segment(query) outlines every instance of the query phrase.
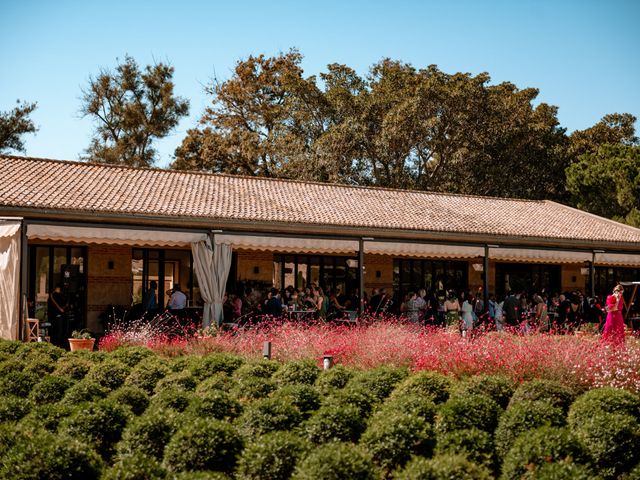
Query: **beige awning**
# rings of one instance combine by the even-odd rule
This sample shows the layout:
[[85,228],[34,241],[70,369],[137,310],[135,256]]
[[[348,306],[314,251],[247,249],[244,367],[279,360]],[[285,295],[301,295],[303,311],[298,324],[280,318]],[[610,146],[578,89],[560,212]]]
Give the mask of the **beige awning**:
[[437,244],[407,243],[401,242],[368,241],[364,243],[364,249],[366,253],[387,255],[416,257],[439,258],[474,258],[484,256],[484,248],[479,246],[461,246]]
[[588,252],[565,251],[557,250],[527,249],[522,248],[489,248],[489,258],[493,260],[499,261],[547,263],[581,263],[592,260],[592,253]]
[[640,255],[629,254],[611,253],[596,253],[595,260],[595,265],[627,266],[629,267],[640,266]]
[[123,228],[108,228],[52,225],[38,225],[27,225],[27,237],[31,240],[45,240],[65,242],[147,246],[188,246],[192,243],[207,239],[207,233],[196,233],[152,230],[143,230]]
[[355,240],[326,239],[306,238],[298,238],[267,236],[248,235],[215,234],[215,244],[226,244],[230,245],[235,249],[242,249],[266,251],[301,253],[338,253],[349,254],[357,252],[359,248],[359,242]]
[[7,222],[0,220],[0,238],[13,237],[20,228],[21,225],[18,220],[17,223],[13,221]]
[[13,220],[1,219],[0,224],[0,338],[10,340],[16,340],[19,336],[20,314],[20,272],[21,244],[20,219]]

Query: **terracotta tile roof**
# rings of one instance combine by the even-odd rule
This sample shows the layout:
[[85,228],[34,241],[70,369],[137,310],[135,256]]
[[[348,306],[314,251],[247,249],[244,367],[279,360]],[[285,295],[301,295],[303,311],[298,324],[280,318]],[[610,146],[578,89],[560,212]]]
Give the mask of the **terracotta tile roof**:
[[613,242],[628,244],[640,242],[640,230],[630,227],[549,201],[533,201],[349,186],[156,169],[145,169],[11,156],[0,156],[0,207],[21,207],[72,212],[131,214],[172,217],[177,216],[210,220],[233,220],[298,224],[391,229],[483,235]]

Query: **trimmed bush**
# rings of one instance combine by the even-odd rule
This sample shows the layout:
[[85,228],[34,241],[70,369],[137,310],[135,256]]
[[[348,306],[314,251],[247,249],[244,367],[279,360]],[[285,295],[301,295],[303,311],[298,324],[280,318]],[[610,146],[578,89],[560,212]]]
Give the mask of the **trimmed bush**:
[[310,385],[314,384],[320,372],[320,370],[314,362],[304,360],[306,361],[296,361],[288,362],[283,365],[273,374],[272,378],[276,384],[283,385],[301,384]]
[[367,429],[362,436],[360,443],[370,452],[375,462],[388,472],[403,465],[414,455],[431,456],[435,442],[435,434],[431,425],[422,418],[414,415],[404,413],[377,415],[373,417]]
[[228,472],[233,471],[238,457],[243,448],[243,440],[234,427],[220,420],[200,418],[192,420],[178,430],[166,447],[164,460],[169,469],[176,471],[186,471],[209,470]]
[[40,381],[40,377],[35,373],[28,371],[15,371],[12,373],[4,376],[0,382],[0,396],[12,395],[24,398],[28,396],[34,386]]
[[168,365],[171,371],[175,373],[186,371],[191,371],[196,368],[199,363],[201,362],[203,357],[194,355],[184,355],[171,359]]
[[68,377],[77,380],[83,379],[92,367],[92,363],[88,359],[71,354],[67,354],[59,359],[56,363],[53,375],[57,376]]
[[640,461],[640,451],[638,447],[640,443],[640,426],[633,416],[627,415],[607,413],[601,413],[594,415],[575,426],[573,430],[578,438],[585,446],[594,463],[597,470],[604,478],[616,478],[623,473],[628,471]]
[[599,388],[587,392],[576,399],[569,409],[568,420],[569,425],[575,428],[594,416],[603,413],[613,413],[624,414],[633,416],[636,420],[640,421],[640,397],[628,391],[614,388]]
[[358,480],[375,480],[380,477],[369,454],[359,447],[350,443],[332,442],[315,449],[299,463],[292,477],[293,480],[339,480],[343,479]]
[[488,480],[493,478],[488,470],[484,467],[475,464],[469,461],[466,457],[458,455],[447,455],[445,456],[438,456],[431,459],[426,459],[422,457],[414,457],[401,472],[396,473],[393,479],[402,480],[469,480]]
[[243,360],[240,357],[225,353],[215,353],[203,357],[200,362],[192,366],[191,372],[197,380],[202,380],[210,377],[218,373],[223,373],[230,375],[243,364]]
[[502,411],[499,405],[493,400],[485,395],[472,394],[452,397],[440,407],[436,419],[436,428],[439,432],[444,433],[450,432],[456,430],[475,428],[492,433],[497,427],[499,416]]
[[514,392],[509,403],[509,407],[523,401],[544,401],[555,407],[561,408],[566,413],[576,396],[574,391],[570,388],[556,381],[540,379],[536,379],[521,384]]
[[24,359],[26,362],[25,366],[24,371],[29,371],[34,373],[40,377],[43,377],[53,371],[55,367],[55,360],[49,356],[43,353],[35,353]]
[[0,339],[0,352],[5,353],[10,355],[14,355],[19,349],[23,344],[22,342]]
[[452,386],[452,382],[450,378],[437,372],[429,371],[421,371],[408,377],[397,386],[391,395],[393,397],[406,395],[411,393],[431,397],[435,403],[441,403],[446,401],[449,397]]
[[71,438],[59,437],[47,432],[41,432],[27,439],[18,440],[12,448],[4,454],[0,471],[0,477],[6,480],[43,479],[88,480],[99,480],[102,469],[102,462],[100,458],[89,446]]
[[156,394],[168,389],[181,389],[184,391],[194,391],[197,384],[195,377],[188,371],[184,371],[167,375],[167,376],[159,380],[156,385],[154,391]]
[[293,406],[289,403],[278,399],[262,399],[254,402],[246,407],[244,412],[237,420],[237,424],[244,434],[251,436],[259,435],[278,430],[288,430],[298,425],[302,419],[300,412]]
[[50,359],[50,363],[54,363],[61,357],[66,354],[65,350],[48,342],[33,342],[22,344],[19,349],[15,352],[18,358],[28,359],[40,355],[46,356]]
[[359,390],[355,390],[348,387],[341,390],[337,390],[332,394],[324,398],[322,402],[323,405],[331,405],[354,406],[359,410],[360,416],[364,419],[368,418],[372,411],[374,406],[379,400],[370,392]]
[[360,372],[354,375],[346,386],[358,390],[364,390],[370,392],[381,401],[389,396],[394,389],[396,385],[407,377],[407,369],[385,367],[381,367],[376,369]]
[[129,386],[123,386],[109,394],[107,398],[114,401],[119,404],[124,405],[129,407],[134,415],[139,415],[143,413],[149,405],[150,401],[148,396],[145,391],[140,388]]
[[465,379],[457,384],[454,389],[455,395],[474,394],[481,394],[490,397],[504,409],[508,406],[511,397],[516,389],[516,385],[514,381],[507,377],[495,375],[476,375]]
[[545,426],[528,432],[518,438],[504,459],[502,467],[502,479],[521,479],[526,473],[530,474],[547,463],[571,463],[586,464],[588,460],[588,455],[583,445],[570,430],[564,427],[553,427]]
[[220,391],[211,391],[194,397],[186,412],[199,416],[203,416],[210,417],[222,420],[225,419],[233,419],[240,415],[242,408],[241,404],[227,393]]
[[56,432],[60,423],[66,418],[70,416],[74,411],[74,407],[57,403],[59,404],[48,404],[39,406],[35,408],[26,416],[21,420],[20,425],[33,430],[43,428],[51,432]]
[[122,386],[130,372],[130,368],[121,362],[110,359],[99,364],[93,366],[86,377],[87,380],[95,382],[110,391],[114,390]]
[[162,480],[166,478],[167,472],[161,464],[155,458],[139,453],[121,458],[108,469],[104,473],[101,480]]
[[235,386],[231,391],[232,395],[236,396],[240,400],[250,400],[263,399],[269,396],[277,387],[271,379],[256,377],[243,377],[245,378],[240,378]]
[[247,363],[242,365],[233,373],[233,377],[240,378],[250,377],[271,378],[274,373],[281,367],[277,362],[265,360],[255,362]]
[[223,392],[230,393],[237,385],[237,381],[233,378],[224,373],[217,373],[199,383],[196,388],[195,392],[198,395],[215,392]]
[[341,365],[337,365],[332,368],[327,370],[322,370],[316,381],[316,385],[319,390],[324,393],[328,393],[336,389],[341,389],[345,387],[349,381],[354,375],[353,371],[348,369]]
[[544,463],[534,470],[528,472],[521,478],[527,480],[592,480],[602,478],[595,475],[588,467],[574,463]]
[[93,445],[98,453],[107,458],[111,456],[113,447],[120,439],[127,422],[129,413],[125,407],[109,400],[103,400],[88,404],[82,408],[75,410],[73,414],[61,423],[60,430],[75,439]]
[[105,398],[109,392],[108,389],[102,386],[95,381],[85,378],[67,389],[61,403],[71,406],[75,406],[80,403]]
[[139,364],[141,361],[150,357],[155,357],[155,353],[151,349],[140,346],[123,346],[112,352],[111,357],[132,368]]
[[351,441],[356,442],[365,429],[365,425],[359,411],[356,407],[347,405],[326,405],[321,408],[313,415],[309,419],[303,426],[302,430],[310,441],[317,444],[333,441]]
[[121,457],[135,454],[137,452],[162,460],[164,449],[178,428],[178,416],[176,412],[172,410],[149,410],[141,416],[133,419],[124,431],[122,435],[122,440],[118,443],[117,448],[118,455]]
[[196,472],[180,472],[175,474],[171,476],[171,480],[231,480],[231,477],[222,472],[212,471],[198,471]]
[[64,396],[68,388],[72,386],[73,381],[65,377],[53,376],[47,376],[40,382],[33,387],[28,397],[37,404],[42,404],[55,403],[61,400]]
[[435,421],[437,406],[430,397],[426,397],[415,394],[408,394],[404,396],[395,396],[386,400],[377,410],[376,415],[384,413],[398,412],[416,415],[431,423]]
[[245,448],[239,460],[236,474],[236,478],[243,480],[274,480],[289,479],[299,458],[310,449],[309,445],[294,434],[289,432],[272,432],[259,437]]
[[553,406],[543,401],[523,401],[511,407],[511,405],[500,418],[495,434],[496,452],[500,458],[504,457],[511,448],[514,442],[518,436],[530,430],[544,426],[563,426],[565,423],[565,418],[561,409]]
[[151,397],[150,407],[157,409],[172,409],[177,412],[181,412],[185,411],[195,396],[192,392],[189,392],[182,389],[173,387],[164,389]]
[[0,362],[0,378],[6,376],[11,375],[17,372],[22,372],[26,366],[26,362],[17,358],[12,357],[4,361]]
[[314,387],[307,385],[289,385],[277,390],[272,394],[272,398],[280,399],[286,401],[287,401],[297,408],[303,415],[308,417],[312,411],[314,411],[318,409],[320,405],[320,396],[318,392]]
[[3,396],[0,396],[0,423],[5,422],[18,421],[30,412],[33,407],[33,403],[31,401],[12,395],[7,395]]
[[480,430],[476,428],[457,430],[437,436],[437,442],[435,451],[436,455],[462,455],[475,464],[484,466],[490,470],[496,470],[496,464],[494,450],[494,444],[492,436],[488,432]]
[[165,377],[170,374],[171,371],[164,361],[157,357],[147,357],[139,362],[131,371],[131,372],[125,381],[125,386],[132,386],[144,389],[148,394],[152,394],[158,382]]

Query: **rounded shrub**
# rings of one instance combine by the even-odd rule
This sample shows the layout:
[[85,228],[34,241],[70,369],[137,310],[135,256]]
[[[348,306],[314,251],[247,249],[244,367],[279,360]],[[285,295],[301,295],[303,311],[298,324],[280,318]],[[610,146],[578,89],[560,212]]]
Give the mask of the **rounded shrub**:
[[14,355],[20,348],[23,344],[22,342],[0,339],[0,352],[5,354]]
[[30,412],[33,407],[33,403],[31,401],[12,395],[7,395],[3,396],[0,396],[0,423],[7,422],[18,421]]
[[194,377],[198,380],[202,380],[210,377],[218,373],[223,373],[230,375],[243,364],[243,360],[240,357],[226,353],[214,353],[203,357],[200,362],[197,363],[192,366],[191,371]]
[[291,479],[296,480],[336,480],[340,479],[363,480],[376,480],[379,475],[369,454],[359,447],[350,443],[332,442],[313,449],[310,454],[299,463]]
[[56,362],[54,372],[53,370],[53,375],[71,378],[77,380],[83,379],[92,367],[92,363],[87,359],[76,355],[69,354],[62,357]]
[[147,393],[151,394],[160,380],[169,375],[171,371],[165,362],[159,358],[154,356],[155,357],[147,357],[139,362],[131,371],[129,375],[125,381],[125,385],[132,386],[144,389]]
[[182,356],[174,357],[169,361],[168,365],[171,371],[175,373],[179,373],[184,371],[188,371],[190,372],[195,369],[200,362],[201,362],[203,357],[195,355],[184,355]]
[[247,377],[239,378],[236,384],[231,391],[232,395],[236,396],[240,400],[247,400],[247,401],[267,398],[277,387],[271,379],[259,377]]
[[53,371],[55,367],[55,360],[49,356],[43,353],[36,353],[24,359],[26,363],[25,366],[24,371],[29,371],[34,373],[40,377],[43,377]]
[[158,381],[153,392],[159,393],[167,389],[181,389],[185,391],[194,391],[197,384],[195,377],[188,371],[181,372],[170,374]]
[[556,427],[544,426],[529,432],[525,435],[520,436],[515,442],[504,459],[502,466],[502,479],[521,479],[525,474],[530,473],[548,463],[571,463],[586,464],[589,460],[588,455],[583,445],[570,430],[564,427]]
[[287,401],[297,408],[304,416],[308,416],[313,411],[317,410],[320,405],[320,396],[317,390],[313,387],[309,385],[288,385],[277,390],[272,394],[272,398],[280,399],[284,401]]
[[182,472],[176,473],[170,476],[171,480],[231,480],[232,477],[222,472],[212,471],[195,471],[193,472]]
[[30,371],[17,371],[4,376],[0,382],[0,396],[8,395],[12,395],[24,398],[28,396],[32,389],[40,380],[40,378],[37,374]]
[[130,372],[130,368],[128,366],[121,362],[113,360],[108,360],[93,366],[86,377],[87,380],[96,382],[96,383],[110,391],[114,390],[122,386]]
[[485,395],[475,394],[461,395],[452,397],[440,406],[436,419],[436,428],[439,432],[444,433],[450,432],[456,430],[475,428],[492,433],[497,427],[499,416],[502,411],[499,405],[493,400]]
[[35,356],[42,355],[49,357],[50,363],[54,363],[61,357],[66,354],[65,350],[48,342],[33,342],[29,343],[24,343],[15,353],[20,358],[28,359]]
[[63,403],[67,405],[74,406],[80,403],[85,402],[94,401],[98,399],[105,398],[109,392],[108,389],[102,386],[95,381],[85,378],[67,389],[64,396],[61,401]]
[[452,382],[450,378],[437,372],[431,371],[421,371],[411,375],[397,385],[391,395],[392,397],[401,396],[411,393],[431,397],[435,403],[441,403],[446,401],[449,397],[452,386]]
[[150,357],[155,357],[156,355],[151,349],[140,346],[122,346],[111,353],[111,357],[132,368],[141,362],[141,361]]
[[616,478],[625,472],[629,471],[634,465],[640,461],[640,426],[634,417],[627,415],[607,413],[593,414],[593,416],[574,426],[573,430],[578,438],[585,446],[591,458],[598,473],[605,478]]
[[71,416],[63,420],[60,426],[60,431],[83,442],[86,442],[95,447],[96,451],[106,458],[110,457],[114,446],[120,439],[127,422],[129,413],[125,407],[109,400],[103,400],[88,404],[81,408],[75,410]]
[[395,396],[387,399],[378,409],[376,414],[395,412],[401,412],[419,416],[428,422],[433,423],[436,416],[437,406],[430,397],[426,397],[416,394],[408,394],[404,396]]
[[33,387],[28,397],[37,404],[55,403],[61,400],[64,396],[68,388],[72,386],[73,381],[66,377],[54,376],[47,376],[40,382]]
[[230,472],[234,469],[238,456],[243,448],[243,442],[241,437],[234,427],[220,420],[201,418],[190,421],[177,431],[165,448],[164,462],[169,469],[175,471],[187,471],[208,470]]
[[211,391],[195,396],[192,400],[188,408],[187,412],[199,416],[204,416],[219,419],[233,419],[240,415],[242,408],[241,404],[234,398],[227,393],[222,391]]
[[364,419],[368,418],[372,411],[378,400],[371,392],[360,390],[356,390],[347,386],[345,389],[335,391],[322,400],[322,405],[331,405],[354,406],[359,410],[360,416]]
[[507,454],[517,437],[526,432],[544,426],[563,426],[565,423],[565,418],[562,410],[543,401],[522,401],[513,406],[510,406],[500,418],[495,433],[495,437],[496,451],[499,457],[503,457]]
[[494,451],[494,444],[492,435],[485,431],[475,428],[469,429],[457,430],[442,434],[437,436],[437,442],[435,451],[436,455],[462,455],[475,464],[484,466],[491,470],[495,470],[496,466]]
[[301,422],[302,418],[301,414],[298,409],[293,406],[289,403],[281,400],[269,398],[255,401],[247,406],[241,416],[237,419],[237,423],[240,429],[248,436],[254,436],[278,430],[288,430],[296,426]]
[[230,392],[237,386],[237,382],[234,378],[222,373],[217,373],[199,383],[195,389],[197,395],[215,392]]
[[41,432],[27,438],[19,440],[4,454],[0,469],[0,478],[8,480],[39,479],[96,480],[100,478],[103,465],[99,456],[87,445],[72,438],[56,436],[48,432]]
[[333,441],[351,441],[356,442],[365,428],[365,423],[359,411],[356,407],[347,405],[324,405],[303,424],[302,430],[310,441],[317,444]]
[[544,401],[555,407],[561,408],[565,413],[576,396],[574,390],[556,381],[541,379],[537,379],[521,383],[510,398],[509,407],[523,401]]
[[363,371],[356,374],[349,380],[347,386],[359,390],[365,390],[371,392],[378,400],[383,400],[391,394],[397,384],[407,377],[407,370],[403,368],[380,367],[375,369]]
[[273,374],[272,379],[279,385],[303,384],[310,385],[314,384],[321,370],[311,361],[303,360],[305,361],[296,361],[288,362],[283,365]]
[[467,378],[460,382],[458,382],[454,388],[455,395],[474,394],[481,394],[490,397],[504,409],[508,406],[511,397],[516,389],[516,385],[514,381],[508,377],[496,375],[476,375]]
[[22,425],[33,430],[43,428],[51,432],[56,432],[61,421],[70,416],[74,412],[74,407],[58,403],[56,404],[47,404],[38,406],[22,419],[20,423]]
[[150,457],[140,453],[135,453],[130,456],[122,457],[109,468],[105,470],[101,480],[163,480],[167,477],[167,472],[163,466],[154,457]]
[[254,377],[267,378],[271,378],[274,373],[278,370],[280,366],[277,362],[265,360],[242,364],[237,370],[234,371],[233,376],[237,378]]
[[271,432],[257,438],[246,447],[239,460],[236,472],[236,478],[243,480],[277,480],[290,478],[300,457],[309,450],[310,446],[296,435],[290,432]]
[[322,370],[316,381],[316,385],[319,390],[324,393],[328,393],[336,389],[341,389],[345,387],[354,374],[354,372],[341,365],[337,365],[327,370]]
[[405,464],[413,455],[431,456],[435,443],[435,434],[431,425],[422,418],[414,415],[404,413],[377,415],[373,417],[367,429],[362,436],[360,444],[366,447],[371,454],[374,461],[386,471],[390,471]]
[[427,459],[422,457],[415,457],[408,463],[404,469],[395,474],[394,479],[401,480],[449,480],[453,479],[458,480],[488,480],[493,478],[489,471],[484,467],[473,463],[463,456],[459,455],[440,455],[431,459]]
[[602,477],[596,476],[589,467],[574,463],[557,463],[545,463],[529,471],[520,478],[527,480],[594,480]]
[[4,361],[0,362],[0,378],[19,372],[22,372],[26,366],[26,362],[20,359],[12,357]]
[[174,388],[167,388],[162,390],[151,397],[150,406],[155,409],[172,409],[178,412],[184,412],[195,397],[195,393],[186,391],[180,388],[172,387]]
[[124,405],[129,407],[134,415],[141,415],[146,409],[150,402],[149,398],[146,392],[140,388],[129,386],[123,386],[112,392],[107,398],[119,404]]
[[616,413],[630,415],[640,422],[640,396],[625,390],[607,387],[590,390],[576,399],[570,407],[568,417],[568,424],[575,428],[595,415],[602,413]]
[[178,428],[178,414],[173,410],[157,410],[148,410],[142,415],[133,419],[123,432],[122,439],[117,446],[118,457],[133,455],[138,452],[162,461],[164,449]]

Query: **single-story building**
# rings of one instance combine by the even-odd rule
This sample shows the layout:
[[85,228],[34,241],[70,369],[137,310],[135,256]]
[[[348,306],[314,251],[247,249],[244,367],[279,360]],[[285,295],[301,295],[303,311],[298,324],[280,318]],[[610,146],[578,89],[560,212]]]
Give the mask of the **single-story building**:
[[193,305],[204,305],[205,322],[219,320],[224,289],[247,283],[261,288],[316,285],[363,291],[384,287],[400,295],[410,289],[483,288],[485,293],[524,289],[549,292],[575,290],[604,294],[616,281],[640,279],[640,230],[551,201],[534,201],[389,189],[121,166],[0,155],[0,337],[17,338],[24,336],[23,320],[31,307],[39,319],[46,318],[48,293],[59,283],[67,294],[70,313],[91,330],[99,331],[98,317],[110,305],[131,305],[139,301],[153,279],[158,283],[158,304],[167,303],[165,292],[175,283],[181,284]]

